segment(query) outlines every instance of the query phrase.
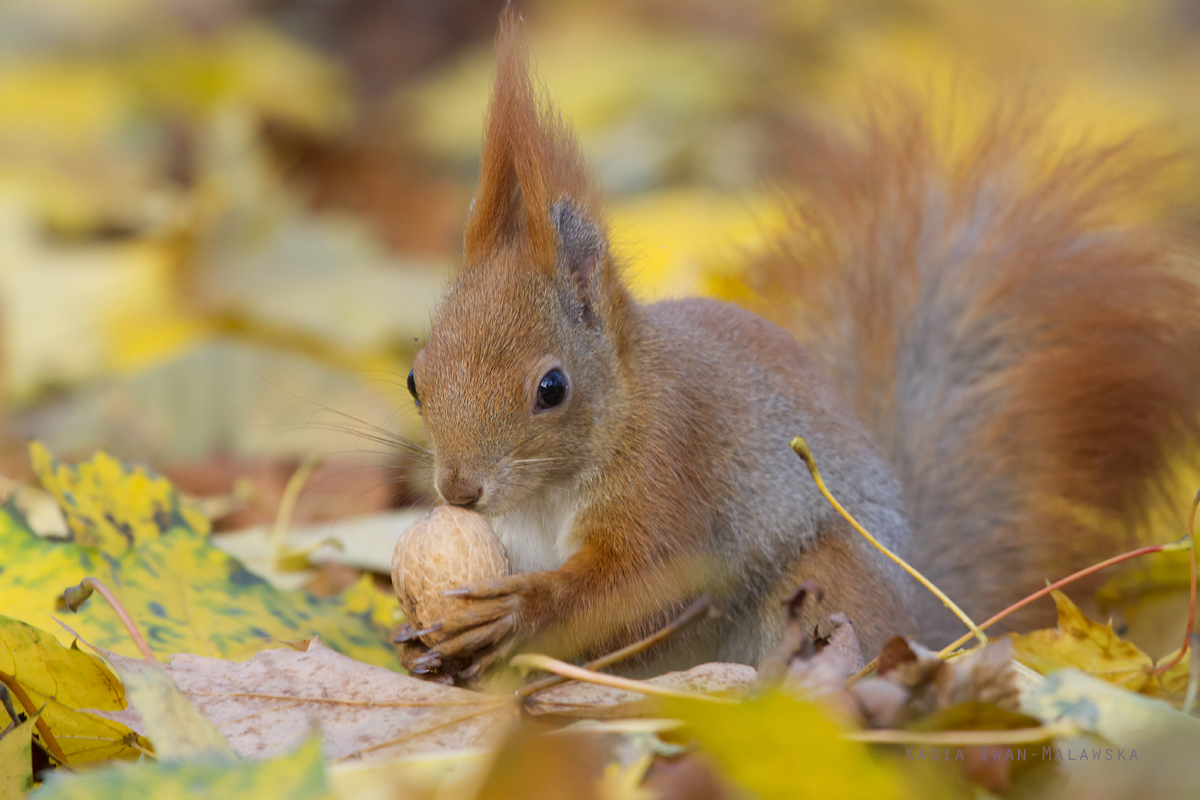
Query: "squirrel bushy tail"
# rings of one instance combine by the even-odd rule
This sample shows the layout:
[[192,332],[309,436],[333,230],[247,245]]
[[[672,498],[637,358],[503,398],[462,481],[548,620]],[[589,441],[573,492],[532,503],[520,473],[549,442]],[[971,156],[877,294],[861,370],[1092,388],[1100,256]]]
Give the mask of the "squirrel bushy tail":
[[[757,309],[797,335],[851,403],[900,480],[916,546],[917,565],[979,621],[1067,572],[1121,551],[1162,496],[1170,466],[1200,441],[1200,293],[1188,272],[1197,263],[1186,247],[1153,224],[1132,220],[1131,202],[1164,175],[1165,160],[1141,155],[1132,139],[1113,146],[1043,147],[1045,126],[1034,114],[999,109],[968,146],[951,147],[933,132],[916,102],[897,102],[849,137],[796,137],[794,221],[773,252],[747,269],[745,283],[762,300]],[[1047,602],[1012,621],[1012,626],[1049,623],[1054,610]],[[931,640],[958,633],[961,627],[948,614],[926,628]]]

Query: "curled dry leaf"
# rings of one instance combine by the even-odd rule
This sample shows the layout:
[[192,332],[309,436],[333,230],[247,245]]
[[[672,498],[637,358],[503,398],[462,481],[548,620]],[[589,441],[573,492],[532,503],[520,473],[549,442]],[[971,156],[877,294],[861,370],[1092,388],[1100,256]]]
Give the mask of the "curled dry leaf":
[[793,657],[786,670],[781,686],[783,690],[795,696],[813,700],[849,720],[861,724],[864,720],[858,702],[848,689],[847,678],[864,667],[861,649],[852,625],[842,613],[829,616],[818,625],[811,645],[818,650],[811,658]]
[[[628,691],[576,681],[570,681],[538,692],[526,701],[526,710],[533,715],[556,715],[579,718],[602,719],[640,716],[649,712],[657,702],[654,698]],[[741,664],[713,662],[697,666],[685,671],[667,673],[645,681],[654,685],[706,694],[735,694],[743,692],[753,683],[757,673],[752,667]]]
[[851,690],[858,702],[866,722],[873,727],[893,727],[906,724],[962,703],[986,703],[1011,712],[1019,707],[1019,695],[1012,661],[1013,649],[1011,639],[999,640],[951,662],[941,660],[933,651],[899,637],[895,637],[886,643],[880,654],[877,676],[859,681]]
[[[275,758],[296,748],[315,729],[321,733],[327,759],[334,761],[356,758],[380,759],[452,751],[488,745],[516,719],[516,709],[511,700],[415,679],[344,657],[314,639],[304,652],[284,648],[260,652],[246,661],[236,662],[188,654],[176,654],[165,668],[185,695],[214,723],[240,756],[250,759]],[[147,668],[142,661],[106,653],[107,658],[124,669],[135,671]],[[126,716],[121,719],[136,730],[142,730],[139,720]]]

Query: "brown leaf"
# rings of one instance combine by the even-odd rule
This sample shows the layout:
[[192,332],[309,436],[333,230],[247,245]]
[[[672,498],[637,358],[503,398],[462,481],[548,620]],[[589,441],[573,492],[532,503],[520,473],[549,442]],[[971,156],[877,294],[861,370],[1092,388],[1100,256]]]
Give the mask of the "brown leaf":
[[842,613],[827,616],[817,626],[812,644],[818,650],[810,657],[804,657],[805,650],[797,651],[790,660],[781,684],[783,690],[797,696],[817,701],[854,723],[860,724],[864,721],[857,702],[847,689],[847,678],[863,668],[863,659],[857,637],[849,620]]
[[[294,750],[315,728],[322,734],[326,756],[331,762],[360,757],[378,759],[457,750],[488,745],[516,719],[515,706],[506,698],[429,683],[342,656],[313,639],[305,653],[286,648],[263,651],[241,663],[189,654],[174,655],[166,668],[185,695],[214,722],[241,757],[252,759],[275,757]],[[145,663],[106,652],[107,659],[133,672],[145,668]],[[126,715],[120,720],[141,731],[140,720]]]
[[872,727],[890,727],[901,725],[962,703],[976,702],[989,703],[1006,710],[1014,710],[1020,705],[1012,659],[1012,640],[1001,639],[951,662],[941,660],[935,653],[915,643],[896,637],[888,641],[881,652],[877,677],[859,681],[851,690],[858,702],[866,720]]

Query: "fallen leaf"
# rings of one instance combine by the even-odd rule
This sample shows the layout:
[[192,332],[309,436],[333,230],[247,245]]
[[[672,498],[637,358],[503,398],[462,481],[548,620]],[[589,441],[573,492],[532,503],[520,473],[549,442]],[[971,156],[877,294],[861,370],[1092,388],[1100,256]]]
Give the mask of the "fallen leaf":
[[[129,661],[118,660],[111,662],[125,686],[130,706],[136,710],[136,715],[124,712],[131,721],[135,721],[153,745],[156,757],[163,762],[205,759],[234,761],[237,756],[231,745],[226,741],[211,720],[204,716],[183,694],[170,676],[161,667],[140,662],[145,668],[129,669]],[[109,717],[114,718],[123,712],[116,712]]]
[[210,531],[210,522],[197,508],[183,502],[168,481],[141,467],[127,468],[119,461],[101,450],[90,460],[72,467],[57,462],[44,445],[34,440],[29,446],[33,468],[44,487],[57,501],[66,518],[74,543],[95,548],[105,555],[117,557],[133,546],[158,537],[175,526],[184,526],[203,535]]
[[[316,547],[307,559],[315,564],[331,561],[386,575],[390,574],[392,553],[401,533],[425,511],[406,509],[401,511],[360,515],[333,523],[327,522],[293,527],[287,532],[285,541],[288,549],[305,550]],[[282,572],[278,569],[269,526],[255,526],[241,530],[225,532],[212,540],[215,546],[237,558],[246,568],[282,588],[293,588],[300,585],[293,577],[296,572]],[[339,542],[340,548],[322,544],[331,541]]]
[[[820,650],[806,658],[802,651],[791,655],[780,685],[784,691],[794,696],[815,701],[847,720],[861,724],[872,717],[869,712],[865,720],[860,705],[863,699],[851,693],[847,686],[847,678],[864,667],[859,643],[849,620],[839,612],[828,617],[819,624],[816,633],[819,638],[812,646],[820,645]],[[799,615],[789,625],[803,625]],[[810,654],[813,648],[804,648]]]
[[604,786],[604,769],[609,749],[604,737],[592,735],[548,736],[535,725],[526,723],[513,730],[499,747],[475,796],[489,800],[525,800],[532,797],[541,800],[608,800],[602,793]]
[[1012,645],[1008,640],[995,641],[951,661],[944,661],[934,652],[901,637],[894,637],[886,642],[879,655],[877,675],[857,682],[849,689],[858,705],[862,720],[871,727],[888,728],[909,725],[935,714],[963,704],[979,703],[1013,712],[1018,708],[1019,697]]
[[841,729],[815,704],[775,692],[733,706],[695,701],[671,701],[667,712],[689,723],[687,730],[730,780],[756,797],[825,800],[831,797],[876,800],[908,796],[900,772],[891,764],[878,760],[866,745],[841,738]]
[[[66,467],[54,468],[65,507],[74,502],[78,508],[108,508],[106,524],[119,532],[152,518],[160,534],[142,533],[140,541],[114,557],[98,549],[69,542],[48,541],[34,534],[11,502],[0,508],[0,562],[10,566],[0,572],[0,606],[11,616],[49,631],[59,629],[51,615],[60,592],[90,575],[103,581],[117,596],[158,655],[187,651],[231,658],[244,657],[283,641],[321,636],[329,645],[362,661],[393,668],[400,666],[388,638],[389,626],[372,627],[372,618],[384,616],[375,602],[363,599],[361,589],[350,597],[356,611],[350,613],[337,597],[321,601],[302,591],[282,592],[244,569],[240,563],[213,547],[202,525],[194,526],[175,500],[164,500],[171,512],[137,497],[130,487],[141,487],[158,498],[174,498],[174,492],[160,479],[132,479],[131,471],[99,458],[91,464],[118,478],[113,481],[83,479]],[[103,602],[92,598],[83,605],[70,624],[88,643],[130,656],[137,651],[115,613]],[[120,503],[97,501],[93,507],[84,502],[115,482],[132,495]],[[132,519],[118,515],[129,508],[136,512]]]
[[1016,660],[1045,675],[1065,667],[1074,667],[1113,684],[1122,686],[1132,691],[1155,690],[1148,668],[1155,666],[1150,657],[1135,645],[1120,638],[1109,624],[1102,625],[1087,618],[1065,594],[1055,591],[1052,595],[1058,608],[1058,628],[1011,635]]
[[38,717],[34,716],[14,726],[0,737],[0,800],[21,800],[33,786],[32,767],[32,732]]
[[192,797],[226,800],[334,800],[334,796],[327,787],[319,739],[310,738],[291,753],[274,759],[255,763],[195,762],[147,762],[94,769],[74,774],[55,773],[36,793],[37,800],[126,800],[132,798],[159,798],[163,800]]
[[126,708],[126,694],[121,683],[98,658],[73,648],[65,648],[49,633],[8,617],[0,616],[0,670],[16,679],[29,695],[34,705],[42,710],[41,717],[73,766],[117,758],[137,758],[148,746],[126,726],[89,712],[116,712]]
[[[1038,718],[989,703],[972,700],[942,708],[907,726],[910,730],[926,732],[943,731],[998,731],[1037,727],[1042,723]],[[1041,760],[1009,759],[1005,758],[1011,748],[992,749],[972,747],[964,748],[965,758],[959,766],[970,780],[995,793],[1007,791],[1014,780],[1030,771],[1045,766]],[[1047,739],[1021,746],[1038,750],[1051,740]],[[1001,753],[999,757],[990,757],[993,752]]]
[[1200,720],[1173,708],[1163,700],[1144,696],[1118,687],[1109,682],[1070,667],[1065,667],[1055,671],[1043,682],[1022,693],[1022,710],[1048,723],[1063,720],[1076,724],[1081,730],[1096,734],[1115,745],[1124,746],[1154,738],[1171,738],[1200,741]]
[[[526,701],[526,710],[533,715],[555,715],[594,719],[609,719],[640,716],[661,707],[661,701],[638,693],[577,681],[569,681],[536,693]],[[744,692],[753,682],[756,676],[754,668],[741,664],[713,662],[699,665],[686,671],[669,672],[645,681],[654,685],[706,694],[732,694]]]
[[[240,663],[189,654],[175,654],[164,668],[195,706],[214,723],[240,756],[249,759],[273,758],[291,749],[313,730],[320,731],[328,759],[335,761],[358,758],[380,759],[460,750],[488,745],[516,719],[515,707],[509,699],[423,681],[346,658],[313,639],[304,653],[290,649],[265,650]],[[106,653],[112,663],[132,672],[150,669],[143,661]],[[138,731],[146,728],[127,715],[122,717]]]
[[345,761],[327,766],[328,780],[338,798],[390,798],[396,800],[407,800],[411,798],[469,798],[478,796],[477,789],[493,761],[494,751],[482,748],[471,748],[466,750],[441,752],[411,756],[393,760]]

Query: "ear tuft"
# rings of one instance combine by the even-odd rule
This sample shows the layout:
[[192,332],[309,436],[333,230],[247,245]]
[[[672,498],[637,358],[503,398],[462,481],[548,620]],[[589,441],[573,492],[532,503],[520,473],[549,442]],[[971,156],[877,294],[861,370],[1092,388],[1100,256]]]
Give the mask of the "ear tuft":
[[497,43],[497,75],[488,111],[481,162],[480,181],[466,228],[465,253],[468,260],[477,259],[505,245],[527,245],[535,261],[546,270],[556,268],[559,238],[554,207],[560,198],[570,198],[569,205],[583,213],[580,219],[598,219],[599,203],[593,181],[573,136],[531,76],[519,17],[510,4],[502,14]]

